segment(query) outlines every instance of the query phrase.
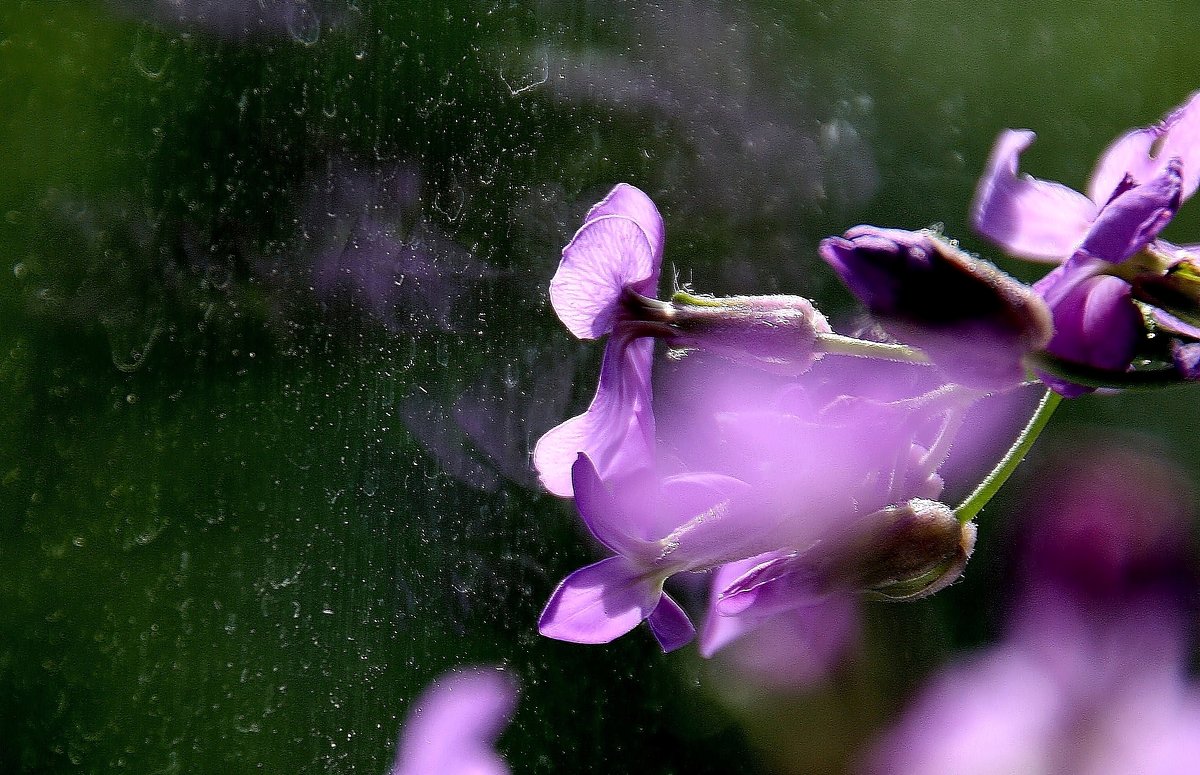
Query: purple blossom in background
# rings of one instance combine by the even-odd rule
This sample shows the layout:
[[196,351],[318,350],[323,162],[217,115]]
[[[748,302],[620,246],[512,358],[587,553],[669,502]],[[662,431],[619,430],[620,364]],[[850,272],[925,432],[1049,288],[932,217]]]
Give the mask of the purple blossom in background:
[[1139,450],[1119,450],[1093,442],[1093,453],[1081,457],[1076,446],[1062,467],[1050,467],[1044,496],[1023,519],[1020,596],[1002,643],[947,670],[926,687],[898,725],[885,735],[870,756],[868,771],[898,775],[933,772],[1110,775],[1125,773],[1172,775],[1193,772],[1200,755],[1200,687],[1186,680],[1185,602],[1194,594],[1194,576],[1186,557],[1191,513],[1185,476],[1167,459]]
[[[1026,130],[1007,130],[1000,135],[978,189],[971,213],[974,224],[981,233],[1017,257],[1062,264],[1034,286],[1052,310],[1055,333],[1047,349],[1058,358],[1107,371],[1122,372],[1129,367],[1146,332],[1143,317],[1134,300],[1134,287],[1114,269],[1148,248],[1163,254],[1168,246],[1155,248],[1156,238],[1200,182],[1200,97],[1198,93],[1155,126],[1131,131],[1114,142],[1101,157],[1091,177],[1087,196],[1061,185],[1018,174],[1018,156],[1033,142],[1034,134]],[[1051,378],[1047,382],[1064,395],[1077,395],[1086,389]]]
[[508,775],[510,770],[493,746],[516,709],[517,685],[510,676],[494,668],[471,668],[448,673],[434,681],[414,703],[401,730],[396,756],[390,775]]
[[349,11],[345,0],[110,0],[116,5],[130,12],[148,16],[160,21],[186,28],[197,28],[229,39],[240,40],[258,36],[288,36],[307,46],[316,43],[323,29],[344,20]]
[[328,309],[340,310],[346,305],[396,332],[448,331],[460,329],[472,316],[469,306],[480,285],[495,278],[496,273],[426,218],[421,211],[422,176],[415,164],[403,163],[381,168],[360,166],[350,159],[334,158],[323,176],[316,176],[302,210],[296,252],[311,259],[311,286],[319,301]]

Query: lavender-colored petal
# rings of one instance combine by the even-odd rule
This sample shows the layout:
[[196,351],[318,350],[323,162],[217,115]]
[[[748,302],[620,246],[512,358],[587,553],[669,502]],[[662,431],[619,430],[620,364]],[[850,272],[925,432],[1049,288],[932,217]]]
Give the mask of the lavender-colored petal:
[[1128,178],[1138,181],[1145,181],[1154,177],[1153,162],[1150,156],[1151,149],[1162,133],[1160,125],[1130,131],[1116,140],[1100,157],[1089,182],[1088,193],[1093,202],[1102,205],[1108,202]]
[[611,557],[576,571],[562,581],[549,600],[539,619],[539,632],[544,636],[569,642],[592,644],[608,643],[630,631],[654,611],[662,595],[662,580],[648,573],[646,568],[623,557]]
[[1182,180],[1180,161],[1173,158],[1155,178],[1141,185],[1137,185],[1117,196],[1102,209],[1080,246],[1081,253],[1113,263],[1119,263],[1136,253],[1152,241],[1173,218],[1180,204]]
[[[746,501],[753,489],[750,484],[731,476],[706,472],[697,472],[667,478],[663,481],[656,532],[666,525],[673,527],[663,539],[664,548],[659,558],[659,563],[698,569],[706,569],[730,560],[758,553],[763,550],[751,548],[763,540],[763,527],[759,509]],[[772,515],[767,521],[773,524],[777,519]]]
[[618,216],[606,216],[585,223],[564,250],[562,260],[550,284],[550,298],[557,315],[570,332],[581,339],[596,339],[611,331],[624,289],[635,284],[646,284],[647,279],[655,275],[652,250],[645,233],[634,221]]
[[492,747],[515,710],[517,695],[515,680],[496,669],[477,668],[449,673],[439,678],[417,700],[408,715],[400,736],[396,758],[389,775],[507,775],[510,770]]
[[[585,219],[585,223],[605,216],[621,216],[634,221],[644,231],[657,263],[661,259],[664,245],[665,229],[661,215],[652,200],[641,190],[629,184],[621,183],[614,187],[606,197],[590,209]],[[654,296],[656,282],[647,286],[643,280],[641,285],[635,284],[633,289],[644,295]],[[657,271],[653,277],[657,281]]]
[[[1047,348],[1054,355],[1073,362],[1113,371],[1125,371],[1131,363],[1139,341],[1144,333],[1144,323],[1140,312],[1132,299],[1130,286],[1119,278],[1108,276],[1092,276],[1073,284],[1057,303],[1052,305],[1055,334]],[[1065,274],[1060,282],[1067,283],[1071,278]]]
[[602,544],[614,552],[629,557],[643,557],[653,553],[653,544],[639,537],[635,519],[602,482],[591,460],[584,453],[580,453],[572,469],[572,480],[577,509],[589,532]]
[[1196,340],[1200,340],[1200,328],[1160,309],[1154,308],[1150,312],[1159,327],[1171,333]]
[[579,453],[587,453],[603,481],[610,481],[652,468],[655,435],[651,399],[651,367],[654,341],[647,339],[629,340],[621,336],[615,336],[606,344],[597,391],[587,411],[550,430],[537,442],[533,454],[533,463],[542,483],[550,492],[563,497],[572,497],[571,471]]
[[661,266],[663,243],[663,224],[657,209],[645,194],[631,186],[622,183],[590,211],[586,221],[563,250],[561,262],[550,284],[550,295],[553,306],[560,319],[575,336],[584,339],[598,338],[611,331],[625,288],[647,296],[655,296]]
[[665,653],[673,651],[689,643],[695,636],[696,631],[686,613],[669,595],[663,593],[658,604],[648,618],[647,622],[655,638]]
[[1185,378],[1189,380],[1200,380],[1200,343],[1194,342],[1187,343],[1176,341],[1172,345],[1172,357],[1177,371]]
[[753,630],[759,622],[750,618],[733,615],[723,615],[718,609],[721,593],[732,583],[754,568],[778,557],[778,552],[722,565],[713,573],[708,609],[700,634],[699,647],[700,654],[705,658],[709,658],[730,643]]
[[1181,161],[1183,178],[1181,196],[1183,200],[1192,196],[1200,183],[1200,91],[1191,95],[1186,102],[1174,110],[1163,122],[1163,140],[1155,158],[1160,164],[1165,160],[1177,158]]
[[1000,134],[977,190],[972,209],[972,221],[978,231],[1014,255],[1035,260],[1057,262],[1069,257],[1085,235],[1098,210],[1098,205],[1081,194],[1058,183],[1042,181],[1027,175],[1018,175],[1018,157],[1036,138],[1029,130],[1006,130]]

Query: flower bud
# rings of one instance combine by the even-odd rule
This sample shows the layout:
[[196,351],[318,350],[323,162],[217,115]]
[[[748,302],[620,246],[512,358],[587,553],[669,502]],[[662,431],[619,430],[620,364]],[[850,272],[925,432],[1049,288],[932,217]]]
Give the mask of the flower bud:
[[1018,383],[1024,376],[1023,356],[1043,348],[1050,340],[1053,331],[1049,309],[1035,291],[1002,272],[991,264],[970,255],[932,231],[925,230],[916,232],[859,225],[839,238],[828,238],[820,244],[820,252],[854,294],[889,333],[901,341],[924,349],[937,366],[962,384],[988,388]]
[[787,376],[796,376],[807,371],[820,354],[816,345],[817,334],[832,332],[826,318],[805,298],[787,295],[741,296],[721,298],[697,297],[678,292],[672,300],[674,316],[671,324],[673,335],[667,342],[673,348],[702,350],[767,371]]
[[887,507],[865,517],[851,537],[833,553],[835,558],[831,571],[841,583],[866,594],[888,600],[914,600],[929,596],[960,578],[974,547],[976,529],[973,523],[960,523],[953,511],[943,503],[922,499],[913,499],[904,504]]

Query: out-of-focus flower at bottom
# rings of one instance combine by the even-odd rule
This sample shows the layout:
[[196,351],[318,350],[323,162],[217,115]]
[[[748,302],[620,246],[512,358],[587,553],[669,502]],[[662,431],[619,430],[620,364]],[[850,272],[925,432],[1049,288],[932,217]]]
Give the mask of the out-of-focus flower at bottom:
[[1001,644],[955,665],[933,680],[870,754],[865,771],[882,775],[921,773],[1056,775],[1183,775],[1196,772],[1200,756],[1200,685],[1186,678],[1186,596],[1178,593],[1194,579],[1182,553],[1188,534],[1187,492],[1174,465],[1159,457],[1095,445],[1093,454],[1080,457],[1076,444],[1074,457],[1045,477],[1046,495],[1029,509],[1020,560],[1021,593]]
[[954,773],[958,775],[1183,775],[1193,773],[1200,758],[1200,690],[1185,683],[1181,658],[1183,641],[1177,618],[1153,604],[1131,608],[1118,616],[1092,617],[1074,605],[1045,601],[1025,613],[1007,642],[955,666],[934,680],[873,752],[866,771],[883,775]]
[[406,719],[400,735],[396,758],[389,775],[509,775],[509,768],[493,746],[516,709],[517,687],[514,678],[497,669],[479,667],[450,672],[435,680],[416,701]]

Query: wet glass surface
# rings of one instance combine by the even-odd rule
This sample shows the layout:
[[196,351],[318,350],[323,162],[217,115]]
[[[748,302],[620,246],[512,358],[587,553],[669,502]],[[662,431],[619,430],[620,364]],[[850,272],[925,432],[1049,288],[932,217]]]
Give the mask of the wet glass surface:
[[[664,280],[721,294],[788,293],[813,298],[834,322],[854,320],[858,309],[816,253],[818,240],[862,222],[944,230],[1026,281],[1039,275],[972,234],[967,209],[996,134],[1005,127],[1035,127],[1040,137],[1023,162],[1039,176],[1081,188],[1099,151],[1123,130],[1151,123],[1200,85],[1190,72],[1200,11],[1164,0],[1118,10],[1104,3],[945,2],[421,3],[374,0],[8,0],[0,13],[0,580],[0,772],[388,772],[409,706],[433,679],[459,665],[500,664],[519,684],[518,710],[497,745],[514,772],[845,772],[927,675],[962,651],[996,641],[1012,598],[1012,521],[1036,489],[1038,469],[1022,470],[980,521],[980,546],[965,581],[921,604],[863,606],[850,655],[826,671],[817,645],[798,637],[799,682],[772,686],[692,648],[664,656],[642,630],[601,648],[539,637],[537,616],[561,577],[596,558],[570,504],[541,489],[528,457],[539,435],[588,405],[603,348],[571,338],[551,310],[546,286],[584,213],[617,182],[631,181],[652,196],[667,222]],[[1184,389],[1079,399],[1060,410],[1046,444],[1071,446],[1088,427],[1113,426],[1177,462],[1196,481],[1195,395]],[[1182,210],[1165,236],[1194,243],[1200,210]]]

